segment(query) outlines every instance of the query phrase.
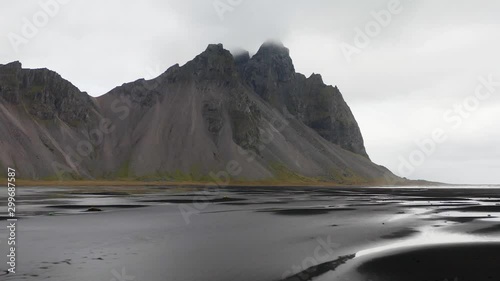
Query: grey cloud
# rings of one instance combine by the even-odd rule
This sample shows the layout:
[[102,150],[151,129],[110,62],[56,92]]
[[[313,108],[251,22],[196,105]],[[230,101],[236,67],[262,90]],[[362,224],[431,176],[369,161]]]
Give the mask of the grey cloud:
[[[389,0],[331,1],[242,0],[221,18],[214,7],[215,1],[170,1],[160,0],[132,1],[92,1],[71,0],[26,44],[22,45],[18,53],[14,51],[7,36],[11,32],[20,33],[24,17],[29,19],[40,9],[39,1],[2,1],[0,24],[0,64],[19,59],[26,68],[46,67],[54,70],[83,90],[95,96],[103,94],[118,85],[143,77],[150,78],[159,74],[175,63],[183,64],[205,49],[209,43],[223,43],[230,51],[241,47],[254,54],[262,42],[271,38],[281,39],[289,48],[297,70],[306,74],[321,73],[325,82],[339,86],[361,125],[369,153],[375,161],[396,170],[399,156],[413,150],[414,141],[426,137],[434,128],[443,126],[442,113],[474,92],[478,76],[498,71],[500,42],[500,2],[492,0],[472,1],[402,1],[403,12],[392,16],[392,20],[349,64],[339,46],[343,43],[354,44],[355,28],[363,29],[373,18],[372,12],[379,12],[387,7]],[[500,135],[490,132],[500,127],[500,90],[480,107],[460,130],[450,135],[450,141],[415,172],[415,177],[427,177],[434,180],[461,182],[500,182],[500,175],[496,173],[486,174],[500,163],[497,145],[500,141]],[[465,171],[459,177],[455,177],[456,171]],[[44,3],[52,0],[39,0]]]

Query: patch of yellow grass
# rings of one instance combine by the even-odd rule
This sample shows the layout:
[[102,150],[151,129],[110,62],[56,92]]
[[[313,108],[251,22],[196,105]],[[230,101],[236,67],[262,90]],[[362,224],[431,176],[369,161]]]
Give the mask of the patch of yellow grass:
[[[59,187],[63,186],[67,187],[98,186],[117,186],[124,187],[131,186],[129,187],[142,186],[173,186],[171,187],[180,186],[218,186],[218,184],[214,182],[190,181],[136,181],[132,180],[128,181],[122,180],[73,180],[69,181],[65,180],[64,181],[52,180],[17,180],[17,187],[28,186],[52,186]],[[311,182],[289,181],[263,180],[261,181],[232,181],[226,186],[304,186],[340,186],[340,184],[332,182]]]

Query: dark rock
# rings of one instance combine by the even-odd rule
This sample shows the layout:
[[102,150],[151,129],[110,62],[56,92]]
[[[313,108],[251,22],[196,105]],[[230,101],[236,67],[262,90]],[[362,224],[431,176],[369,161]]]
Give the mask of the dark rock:
[[368,158],[364,145],[364,141],[357,123],[349,107],[345,102],[338,88],[325,85],[320,74],[314,74],[306,79],[303,75],[295,72],[294,66],[289,54],[289,50],[280,43],[266,42],[259,50],[246,64],[238,67],[243,78],[250,87],[265,100],[281,111],[284,105],[289,112],[331,142],[339,145],[343,148]]
[[74,125],[80,122],[86,122],[90,121],[94,105],[91,98],[87,94],[80,91],[76,87],[56,73],[46,69],[22,69],[20,62],[14,62],[0,67],[0,94],[2,98],[8,102],[15,104],[22,104],[24,109],[32,116],[41,120],[53,120],[58,118],[69,125]]
[[[0,156],[0,174],[14,163],[23,169],[23,178],[96,179],[128,178],[144,180],[161,179],[190,181],[211,179],[217,182],[230,179],[308,182],[331,181],[343,184],[381,182],[388,176],[396,179],[387,169],[373,163],[367,158],[361,134],[355,119],[337,87],[325,85],[319,73],[307,77],[296,72],[288,49],[280,43],[266,42],[252,58],[246,51],[234,56],[220,44],[209,45],[206,50],[182,66],[175,65],[156,78],[149,80],[140,79],[115,88],[103,96],[92,98],[54,72],[46,69],[22,69],[18,62],[0,66],[0,144],[5,151],[16,151]],[[104,130],[100,123],[105,120],[111,130]],[[352,152],[365,156],[356,156]]]

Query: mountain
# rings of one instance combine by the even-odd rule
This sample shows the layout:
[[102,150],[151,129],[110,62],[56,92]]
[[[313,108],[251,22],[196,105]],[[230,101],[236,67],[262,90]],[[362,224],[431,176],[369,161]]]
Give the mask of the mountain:
[[296,182],[327,181],[342,183],[373,183],[397,178],[385,168],[371,162],[366,152],[360,130],[353,115],[337,87],[325,86],[320,75],[314,74],[309,77],[296,73],[288,50],[282,44],[267,42],[251,57],[246,53],[234,56],[221,45],[209,45],[205,51],[183,66],[174,65],[157,78],[150,80],[141,79],[115,88],[105,95],[94,98],[83,92],[54,72],[46,69],[23,69],[19,61],[0,66],[0,167],[3,172],[8,167],[17,168],[20,177],[31,179],[84,179],[88,178],[111,179],[176,180],[221,181],[273,181]]
[[[314,74],[307,78],[303,75],[295,72],[294,66],[289,54],[289,50],[280,43],[266,42],[252,58],[247,59],[237,59],[241,75],[247,84],[264,100],[277,108],[284,107],[298,119],[314,130],[325,139],[339,145],[345,149],[364,156],[368,158],[361,133],[358,125],[350,109],[346,103],[337,87],[328,86],[324,84],[321,75]],[[244,53],[242,58],[249,57]]]

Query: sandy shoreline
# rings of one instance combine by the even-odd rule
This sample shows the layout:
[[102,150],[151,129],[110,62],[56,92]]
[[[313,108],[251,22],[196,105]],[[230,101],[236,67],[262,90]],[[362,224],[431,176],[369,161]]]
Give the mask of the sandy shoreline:
[[[369,264],[400,250],[402,255],[416,256],[405,250],[427,246],[424,256],[433,251],[434,247],[449,242],[477,245],[487,243],[492,246],[499,236],[500,192],[494,188],[382,188],[341,187],[335,188],[303,187],[246,187],[213,189],[209,193],[202,187],[153,187],[141,189],[130,187],[95,188],[27,187],[19,189],[19,274],[2,276],[7,280],[52,280],[56,281],[99,280],[111,280],[116,272],[124,270],[136,280],[270,280],[347,280],[356,281],[396,279],[376,279],[378,272]],[[488,269],[483,268],[475,280],[492,280],[481,278]],[[5,256],[0,254],[0,269],[4,270]],[[376,268],[383,268],[387,273],[386,263],[378,262]],[[485,256],[494,259],[499,256],[497,251]],[[102,212],[86,212],[91,207],[99,208]],[[6,243],[0,243],[0,252],[6,252]],[[6,236],[5,228],[0,228],[0,236]],[[0,204],[4,204],[4,194],[0,193]],[[451,258],[441,268],[454,263]],[[465,276],[463,272],[456,271],[456,277]],[[473,256],[475,250],[463,250]],[[400,265],[411,269],[411,263]],[[426,245],[433,240],[436,245]],[[402,277],[393,272],[394,278]]]
[[[343,183],[320,181],[292,181],[288,182],[271,180],[257,181],[231,181],[228,183],[218,183],[214,181],[202,182],[204,181],[149,181],[127,180],[72,180],[68,181],[52,180],[34,180],[18,179],[16,183],[20,186],[28,186],[71,187],[89,187],[93,186],[108,187],[141,186],[196,186],[219,187],[245,187],[249,186],[262,187],[308,187],[336,187],[349,186],[358,187],[381,186],[414,186],[418,185],[423,186],[450,186],[449,184],[415,180],[409,180],[405,182],[401,182],[396,185],[388,185],[382,181],[366,183]],[[0,178],[0,183],[8,180]]]

